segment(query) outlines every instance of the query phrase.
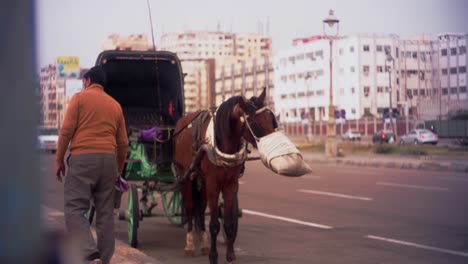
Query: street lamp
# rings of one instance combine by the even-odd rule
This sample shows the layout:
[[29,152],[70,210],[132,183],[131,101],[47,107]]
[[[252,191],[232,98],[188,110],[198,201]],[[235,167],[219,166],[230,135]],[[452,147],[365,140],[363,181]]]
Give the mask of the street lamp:
[[323,30],[324,38],[329,39],[330,53],[330,61],[329,65],[330,69],[330,80],[329,103],[329,115],[328,122],[327,135],[326,152],[328,156],[334,157],[338,155],[337,150],[337,146],[333,139],[335,136],[335,127],[333,99],[332,81],[333,77],[333,67],[332,63],[333,55],[333,40],[338,39],[339,25],[339,20],[334,15],[334,11],[329,9],[329,15],[323,21]]
[[392,115],[393,117],[392,98],[392,84],[391,73],[393,69],[394,65],[394,60],[391,54],[390,48],[386,48],[385,51],[386,54],[385,67],[389,74],[389,113],[390,125],[390,129],[392,132],[395,141],[396,137],[393,127],[393,120]]
[[332,85],[333,75],[333,71],[332,73],[333,67],[332,63],[333,55],[333,40],[337,38],[339,30],[339,20],[334,15],[334,11],[329,9],[329,13],[328,17],[323,20],[323,29],[324,37],[329,40],[330,52],[330,60],[329,64],[330,70],[330,80],[329,103],[329,114],[327,134],[328,137],[335,137],[334,120],[334,116],[333,95]]

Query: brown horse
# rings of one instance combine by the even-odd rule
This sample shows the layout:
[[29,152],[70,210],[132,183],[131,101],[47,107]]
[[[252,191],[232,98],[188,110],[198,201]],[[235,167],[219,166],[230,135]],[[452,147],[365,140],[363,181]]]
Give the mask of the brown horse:
[[[224,201],[223,215],[227,249],[226,258],[229,263],[235,263],[234,243],[237,235],[238,213],[237,195],[239,187],[238,179],[243,172],[246,158],[246,145],[245,140],[256,147],[255,137],[259,138],[274,132],[277,126],[274,114],[264,104],[265,94],[265,88],[260,96],[247,100],[241,96],[235,96],[222,103],[215,113],[211,111],[205,111],[189,114],[179,120],[175,129],[181,133],[174,139],[175,146],[174,166],[177,176],[181,178],[182,174],[189,175],[183,184],[181,190],[188,225],[187,229],[185,253],[189,255],[195,255],[193,224],[200,231],[201,247],[202,254],[209,254],[210,263],[217,263],[218,254],[216,246],[217,236],[220,230],[218,201],[221,193]],[[210,225],[211,245],[209,245],[208,237],[205,230],[204,215],[208,202],[210,212]],[[195,166],[191,165],[193,161]]]

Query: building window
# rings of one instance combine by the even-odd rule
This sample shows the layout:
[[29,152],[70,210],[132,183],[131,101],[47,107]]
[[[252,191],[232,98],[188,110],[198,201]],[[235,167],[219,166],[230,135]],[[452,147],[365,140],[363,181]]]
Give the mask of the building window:
[[433,95],[437,95],[437,90],[435,87],[432,92]]
[[381,45],[377,45],[376,47],[376,51],[378,52],[382,52],[383,51],[383,47]]
[[378,86],[377,88],[377,92],[379,93],[383,93],[383,87],[382,86]]
[[457,49],[456,48],[452,48],[450,49],[451,55],[456,55],[457,53]]
[[413,58],[417,59],[418,55],[417,57],[417,52],[412,52],[412,58]]
[[450,74],[456,74],[457,72],[457,68],[456,67],[452,67],[451,69],[450,67]]
[[365,52],[369,52],[370,50],[370,46],[368,45],[364,45],[363,48],[364,53]]
[[356,109],[354,108],[352,108],[351,111],[352,114],[356,114]]
[[460,46],[459,49],[459,55],[465,54],[466,52],[466,46]]
[[366,74],[368,74],[370,70],[370,66],[364,65],[363,68],[363,72]]
[[457,94],[457,88],[456,87],[452,87],[451,89],[450,87],[450,93],[453,94]]
[[364,88],[363,89],[365,94],[368,94],[370,91],[370,87],[368,86],[364,86]]
[[405,53],[405,57],[410,58],[411,56],[411,51],[406,51]]
[[364,108],[364,115],[371,115],[370,108]]
[[466,73],[466,66],[462,66],[460,67],[459,68],[459,73]]
[[353,73],[355,72],[355,67],[353,66],[350,67],[350,72]]
[[377,72],[382,73],[383,71],[383,66],[377,66]]
[[467,87],[465,86],[463,86],[459,88],[461,90],[458,92],[463,93],[467,93]]
[[350,52],[353,53],[354,51],[354,46],[350,46]]
[[322,57],[323,60],[323,52],[321,49],[320,51],[316,51],[315,54],[317,57]]
[[441,52],[441,56],[447,56],[447,49],[442,49]]
[[414,89],[413,91],[413,95],[417,96],[418,94],[418,89]]
[[442,75],[447,75],[448,74],[448,70],[446,69],[442,69]]
[[343,55],[343,48],[340,48],[339,51],[339,55]]
[[407,96],[410,97],[411,100],[412,94],[412,90],[411,89],[407,89]]
[[396,51],[395,55],[396,53],[396,58],[399,58],[399,49],[400,48],[396,47]]
[[442,94],[445,95],[449,94],[448,93],[448,88],[443,88],[442,90]]
[[351,89],[351,93],[354,94],[355,92],[355,88],[353,86]]
[[399,85],[399,78],[396,78],[396,84]]
[[425,96],[425,90],[424,89],[420,89],[420,91],[419,92],[421,96]]

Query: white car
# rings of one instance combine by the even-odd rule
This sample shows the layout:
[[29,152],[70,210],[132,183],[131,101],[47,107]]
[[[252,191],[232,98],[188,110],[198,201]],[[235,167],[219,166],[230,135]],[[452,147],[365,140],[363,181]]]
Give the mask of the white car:
[[50,129],[39,130],[37,140],[38,138],[38,149],[44,151],[46,151],[54,153],[57,149],[58,137],[58,133],[56,130]]
[[361,135],[359,131],[358,130],[348,129],[344,135],[343,133],[343,140],[353,140],[351,141],[357,140],[361,140]]
[[431,130],[423,129],[413,129],[408,133],[400,137],[399,143],[402,144],[416,144],[414,145],[423,144],[431,144],[436,145],[438,142],[438,136],[430,131]]

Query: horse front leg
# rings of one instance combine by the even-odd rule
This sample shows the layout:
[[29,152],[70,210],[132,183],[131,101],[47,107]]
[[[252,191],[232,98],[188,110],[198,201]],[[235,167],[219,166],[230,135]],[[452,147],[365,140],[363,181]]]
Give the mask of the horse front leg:
[[208,201],[210,209],[210,224],[209,226],[211,238],[211,244],[209,256],[210,264],[217,264],[218,253],[217,250],[217,236],[220,230],[220,225],[218,217],[219,217],[218,202],[219,196],[219,192],[214,192],[208,193]]
[[223,193],[224,205],[224,228],[226,236],[226,259],[228,263],[236,263],[236,258],[234,248],[234,244],[237,236],[238,224],[238,207],[237,188],[231,188]]
[[209,241],[209,237],[205,227],[205,213],[207,205],[206,185],[203,182],[201,190],[201,208],[200,212],[196,213],[198,214],[198,226],[200,231],[201,253],[203,255],[208,255],[209,253],[210,248]]

